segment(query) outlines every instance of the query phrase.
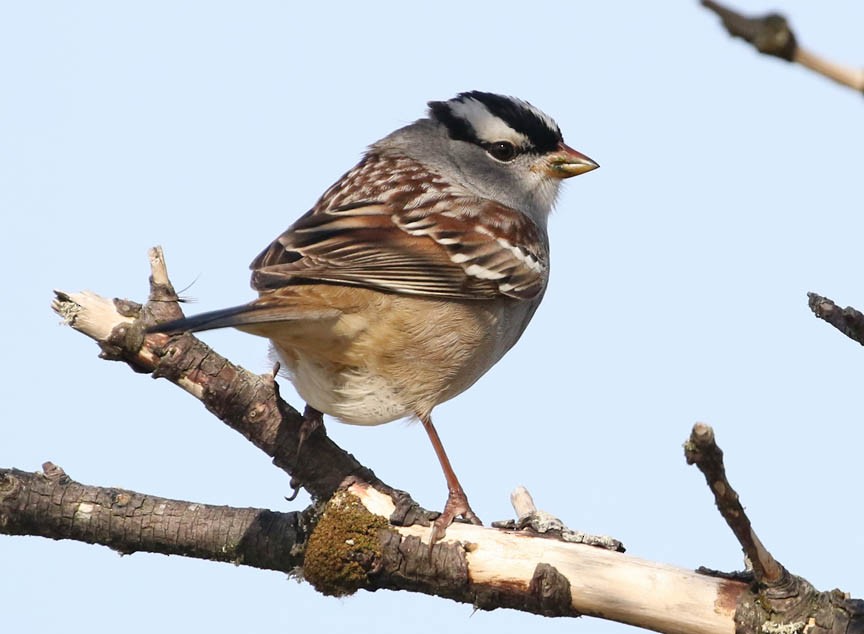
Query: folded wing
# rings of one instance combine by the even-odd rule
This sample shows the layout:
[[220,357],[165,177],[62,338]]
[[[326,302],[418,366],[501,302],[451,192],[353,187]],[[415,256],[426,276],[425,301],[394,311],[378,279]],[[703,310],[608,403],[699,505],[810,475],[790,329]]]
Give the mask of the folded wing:
[[251,265],[253,287],[260,291],[272,290],[288,285],[320,282],[352,285],[406,294],[459,299],[491,299],[503,296],[529,300],[543,291],[547,277],[546,239],[530,218],[512,209],[478,198],[441,195],[429,197],[408,210],[393,202],[365,201],[328,209],[314,209],[301,218],[259,255]]

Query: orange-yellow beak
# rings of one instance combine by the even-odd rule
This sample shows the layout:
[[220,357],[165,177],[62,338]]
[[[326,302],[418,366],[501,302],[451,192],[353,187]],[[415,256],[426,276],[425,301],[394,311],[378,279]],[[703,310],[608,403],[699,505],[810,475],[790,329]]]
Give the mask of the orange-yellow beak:
[[598,163],[581,153],[568,146],[562,142],[554,153],[548,157],[547,168],[547,173],[551,176],[561,179],[568,178],[588,172],[599,167]]

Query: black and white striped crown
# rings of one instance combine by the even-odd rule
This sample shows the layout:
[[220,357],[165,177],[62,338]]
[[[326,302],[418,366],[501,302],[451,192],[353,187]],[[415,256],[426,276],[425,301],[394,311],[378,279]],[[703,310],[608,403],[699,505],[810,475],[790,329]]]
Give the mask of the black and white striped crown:
[[503,141],[510,142],[524,150],[543,154],[555,150],[563,140],[559,127],[553,119],[529,103],[513,97],[478,91],[461,93],[451,100],[429,102],[430,115],[446,127],[451,138],[481,145]]

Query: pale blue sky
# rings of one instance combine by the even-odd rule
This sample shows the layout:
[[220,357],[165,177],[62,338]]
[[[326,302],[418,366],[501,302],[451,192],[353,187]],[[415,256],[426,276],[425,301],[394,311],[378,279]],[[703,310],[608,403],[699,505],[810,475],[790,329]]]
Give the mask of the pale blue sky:
[[[765,543],[785,565],[823,588],[838,587],[863,597],[861,512],[848,493],[860,477],[862,349],[810,315],[804,294],[811,289],[864,308],[861,272],[863,99],[798,67],[760,57],[727,36],[697,2],[416,3],[34,2],[0,4],[0,204],[6,224],[0,242],[4,286],[2,395],[5,404],[0,465],[32,470],[51,459],[78,480],[202,502],[290,510],[288,477],[179,390],[98,359],[96,346],[58,323],[49,306],[53,287],[144,299],[149,246],[162,243],[175,284],[197,299],[196,312],[250,300],[247,267],[252,258],[358,159],[365,145],[424,113],[425,102],[475,88],[524,97],[557,119],[569,144],[599,161],[602,169],[568,182],[551,225],[554,276],[543,305],[519,345],[472,390],[435,411],[438,428],[477,513],[487,522],[511,516],[507,494],[518,484],[528,485],[539,505],[580,529],[614,534],[637,556],[687,567],[737,568],[739,549],[720,519],[698,472],[684,464],[680,445],[697,419],[715,426],[733,478]],[[450,631],[623,632],[627,627],[590,620],[551,620],[505,611],[472,614],[470,606],[404,593],[327,599],[277,573],[158,555],[119,556],[103,547],[0,536],[0,588],[9,632],[62,631],[298,631],[313,624],[322,631]],[[329,424],[329,434],[387,481],[412,492],[426,507],[439,508],[447,491],[422,428],[399,423],[372,429]],[[798,2],[748,2],[749,11],[779,8],[790,12],[801,41],[839,60],[861,64],[864,4]],[[255,372],[269,369],[265,342],[233,331],[205,336],[222,353]]]

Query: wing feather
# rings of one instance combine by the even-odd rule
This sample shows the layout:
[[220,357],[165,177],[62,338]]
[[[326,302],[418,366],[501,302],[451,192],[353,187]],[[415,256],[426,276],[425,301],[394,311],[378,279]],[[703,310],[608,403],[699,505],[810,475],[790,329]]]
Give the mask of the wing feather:
[[[266,248],[252,263],[252,284],[258,291],[267,291],[290,285],[321,282],[352,285],[398,293],[457,299],[491,299],[503,296],[531,300],[544,290],[548,274],[548,250],[545,233],[525,214],[491,201],[440,187],[421,186],[419,178],[412,181],[414,188],[393,188],[393,180],[376,193],[367,185],[355,188],[366,194],[381,194],[375,198],[353,201],[336,192],[350,191],[355,172],[369,171],[369,161],[385,161],[381,157],[367,156],[366,160],[326,194],[319,203]],[[415,163],[407,168],[413,175],[418,171]],[[398,173],[398,165],[381,168]],[[405,168],[405,158],[397,161]]]

